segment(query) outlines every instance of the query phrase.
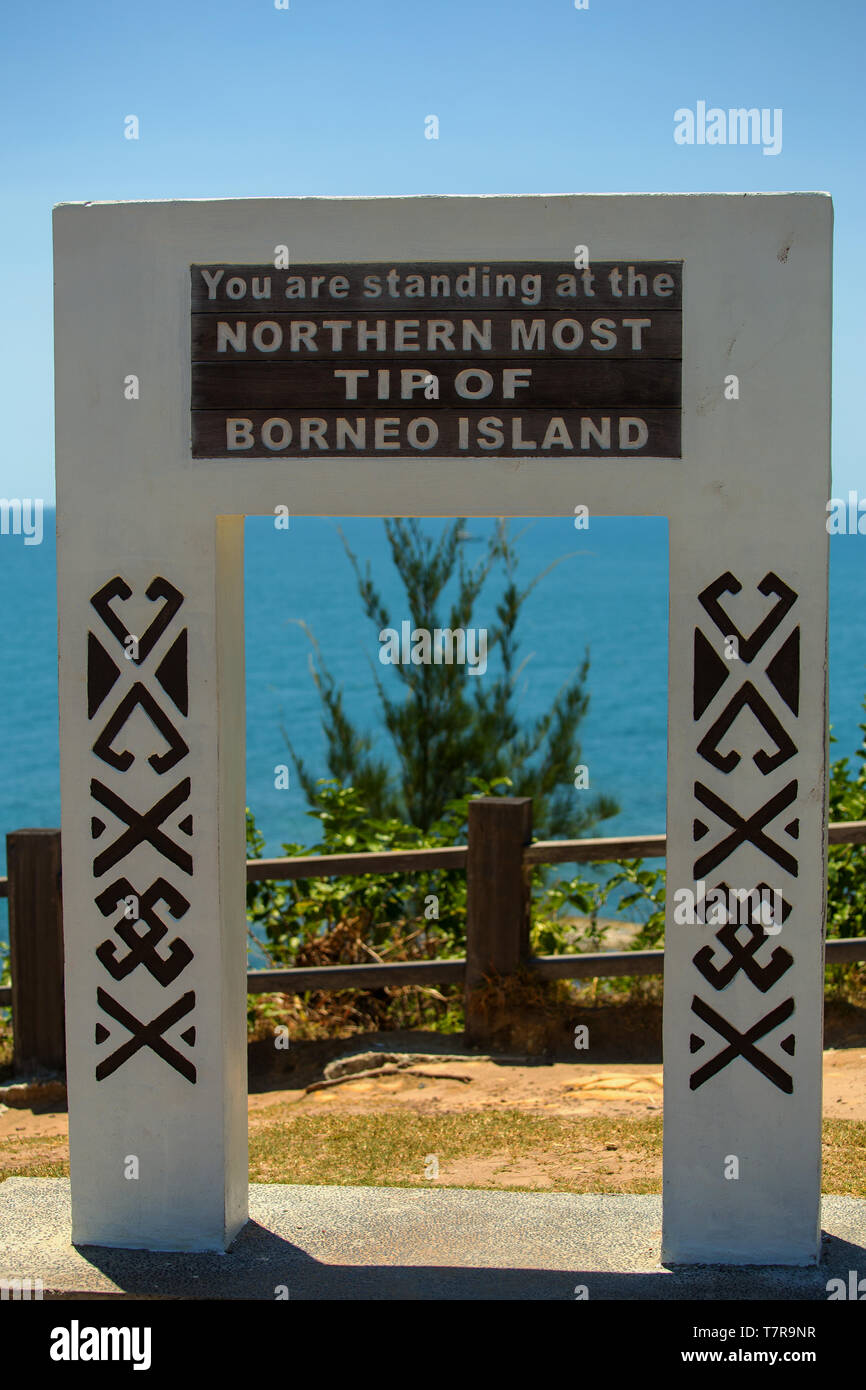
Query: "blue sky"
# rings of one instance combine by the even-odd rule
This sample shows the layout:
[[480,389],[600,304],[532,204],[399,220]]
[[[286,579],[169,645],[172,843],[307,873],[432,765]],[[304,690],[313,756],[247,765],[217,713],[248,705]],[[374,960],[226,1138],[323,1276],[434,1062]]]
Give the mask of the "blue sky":
[[[61,201],[343,194],[825,190],[833,194],[836,214],[834,416],[834,493],[866,488],[862,426],[866,132],[862,61],[866,46],[866,8],[861,0],[730,0],[726,5],[690,0],[593,0],[580,12],[571,0],[295,0],[279,11],[272,0],[163,0],[21,3],[0,19],[0,171],[5,331],[0,336],[0,393],[5,423],[0,450],[0,495],[53,498],[51,207]],[[674,111],[704,100],[710,105],[783,109],[782,153],[766,157],[759,146],[679,146],[673,141]],[[124,139],[123,119],[133,113],[140,121],[139,141]],[[424,139],[424,118],[439,116],[440,139]]]

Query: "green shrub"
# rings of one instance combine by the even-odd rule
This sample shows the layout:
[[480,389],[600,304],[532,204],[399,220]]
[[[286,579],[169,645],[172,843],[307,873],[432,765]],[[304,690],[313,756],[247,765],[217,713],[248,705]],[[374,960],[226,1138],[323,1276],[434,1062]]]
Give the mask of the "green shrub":
[[[274,966],[301,966],[457,957],[466,953],[466,877],[463,869],[336,876],[332,878],[247,884],[247,903],[251,937]],[[629,946],[637,950],[664,946],[666,873],[664,867],[650,868],[639,858],[606,865],[598,877],[555,878],[542,866],[532,869],[531,953],[539,955],[603,949],[608,925],[601,917],[616,892],[615,910],[643,909]],[[318,783],[317,804],[308,814],[319,824],[319,839],[311,848],[294,843],[282,845],[287,856],[425,848],[466,843],[468,796],[447,803],[444,815],[424,832],[396,820],[369,818],[360,792],[333,779]],[[321,992],[304,996],[305,1007],[323,1022],[335,1013],[362,1023],[400,1027],[411,1020],[451,1028],[461,1024],[460,988],[420,989],[415,986],[372,991]],[[827,933],[831,939],[866,935],[866,844],[848,844],[829,847]],[[829,780],[829,821],[866,820],[866,726],[854,771],[845,757],[832,763]],[[832,993],[856,1000],[866,994],[866,968],[863,963],[827,967],[826,982]],[[247,812],[247,851],[250,858],[263,858],[265,844],[249,808]],[[511,789],[509,777],[488,781],[472,778],[473,795],[497,795]],[[605,994],[629,994],[640,981],[629,978],[604,980]],[[280,1002],[264,999],[250,1011],[260,1019],[279,1015]]]

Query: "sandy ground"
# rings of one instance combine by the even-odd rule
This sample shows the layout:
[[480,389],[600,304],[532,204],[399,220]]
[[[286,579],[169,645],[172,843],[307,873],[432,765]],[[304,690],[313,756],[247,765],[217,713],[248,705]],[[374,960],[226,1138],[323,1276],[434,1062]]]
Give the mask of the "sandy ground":
[[[289,1090],[269,1091],[249,1096],[251,1125],[275,1103],[289,1103],[300,1113],[315,1113],[326,1109],[350,1113],[406,1109],[421,1113],[489,1110],[504,1107],[560,1116],[627,1116],[639,1118],[663,1114],[663,1071],[657,1063],[594,1065],[557,1062],[550,1065],[505,1065],[494,1062],[419,1063],[416,1069],[453,1074],[454,1080],[433,1079],[407,1074],[348,1081],[334,1088],[307,1093]],[[826,1117],[866,1120],[866,1047],[824,1052],[824,1113]],[[471,1077],[467,1083],[457,1077]]]
[[[445,1073],[442,1079],[403,1073],[348,1081],[328,1089],[307,1092],[299,1087],[258,1091],[249,1096],[250,1128],[271,1122],[275,1107],[288,1105],[299,1114],[334,1112],[358,1114],[406,1109],[420,1114],[494,1110],[505,1107],[551,1116],[606,1116],[657,1117],[663,1113],[663,1070],[658,1063],[592,1065],[563,1061],[547,1065],[524,1065],[485,1061],[467,1061],[418,1063],[415,1070]],[[824,1116],[866,1121],[866,1048],[846,1048],[824,1052]],[[27,1138],[66,1138],[67,1114],[56,1105],[35,1110],[0,1106],[0,1141]]]

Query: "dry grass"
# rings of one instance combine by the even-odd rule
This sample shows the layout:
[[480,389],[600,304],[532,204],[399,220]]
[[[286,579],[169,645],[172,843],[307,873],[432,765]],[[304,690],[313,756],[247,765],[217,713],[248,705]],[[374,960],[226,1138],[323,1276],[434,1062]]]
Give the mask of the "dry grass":
[[[464,1113],[435,1116],[393,1112],[368,1115],[298,1116],[269,1123],[251,1134],[250,1159],[252,1181],[384,1186],[431,1186],[424,1173],[428,1155],[435,1155],[439,1165],[439,1186],[543,1188],[564,1191],[659,1191],[654,1169],[661,1163],[661,1121],[589,1120],[576,1124],[510,1110],[493,1115]],[[630,1171],[635,1161],[641,1163],[642,1175],[631,1174],[627,1190],[622,1185],[623,1168]],[[466,1176],[471,1169],[481,1170],[481,1182]],[[585,1176],[575,1182],[575,1169],[582,1170]],[[618,1149],[607,1151],[605,1144],[616,1144]]]
[[69,1177],[68,1142],[66,1138],[33,1137],[8,1139],[0,1142],[0,1182],[11,1176],[46,1177]]
[[[297,1116],[274,1120],[250,1134],[251,1181],[353,1185],[430,1186],[424,1175],[427,1155],[437,1155],[440,1186],[542,1188],[555,1191],[648,1193],[661,1191],[662,1119],[588,1118],[576,1121],[552,1117],[540,1117],[514,1110],[495,1113],[430,1116],[397,1112],[368,1115]],[[823,1192],[866,1197],[866,1121],[824,1120]],[[467,1180],[466,1174],[473,1165],[484,1178],[480,1181]]]
[[862,1197],[866,1196],[866,1121],[824,1120],[822,1128],[822,1153],[823,1157],[822,1192]]
[[[431,1116],[409,1112],[390,1112],[366,1115],[291,1115],[279,1104],[252,1128],[250,1139],[250,1181],[273,1183],[423,1187],[432,1185],[425,1172],[428,1156],[436,1155],[439,1166],[438,1186],[607,1193],[655,1193],[661,1190],[662,1119],[540,1117],[516,1110]],[[827,1120],[823,1122],[823,1192],[866,1197],[866,1121]],[[0,1181],[11,1176],[68,1177],[67,1144],[64,1138],[13,1138],[0,1143]]]

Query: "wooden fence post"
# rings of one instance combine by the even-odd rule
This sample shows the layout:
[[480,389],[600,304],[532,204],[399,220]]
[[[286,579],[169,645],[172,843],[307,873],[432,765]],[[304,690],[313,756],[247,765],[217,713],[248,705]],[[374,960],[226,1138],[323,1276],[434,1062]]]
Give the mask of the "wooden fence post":
[[59,829],[22,829],[6,835],[14,1064],[17,1071],[62,1071],[65,1066],[65,1021],[60,839]]
[[532,798],[491,796],[470,800],[468,809],[467,906],[467,933],[465,991],[466,1017],[464,1039],[469,1046],[489,1047],[493,1042],[488,1014],[479,1007],[475,992],[487,976],[509,977],[528,958],[530,918],[529,870],[523,870],[523,848],[530,843],[532,830]]

